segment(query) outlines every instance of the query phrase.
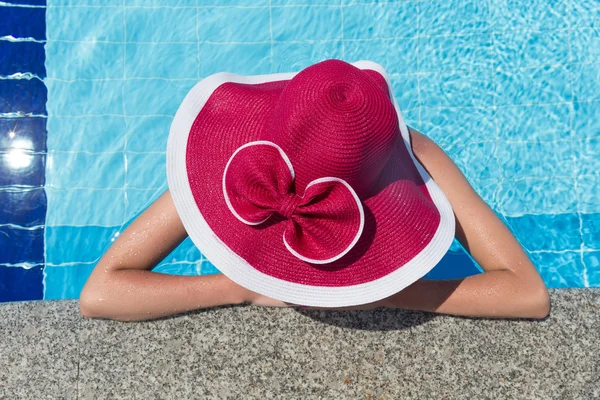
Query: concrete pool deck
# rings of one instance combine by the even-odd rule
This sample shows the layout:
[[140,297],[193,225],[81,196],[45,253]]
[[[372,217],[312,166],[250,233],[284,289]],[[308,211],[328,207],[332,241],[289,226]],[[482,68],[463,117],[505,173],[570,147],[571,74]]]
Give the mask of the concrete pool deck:
[[248,306],[219,308],[151,322],[131,323],[85,319],[80,316],[77,301],[53,301],[0,304],[0,399],[304,399],[587,399],[600,398],[600,289],[551,290],[552,308],[550,317],[543,321],[479,320],[397,310],[383,310],[338,312],[267,308]]

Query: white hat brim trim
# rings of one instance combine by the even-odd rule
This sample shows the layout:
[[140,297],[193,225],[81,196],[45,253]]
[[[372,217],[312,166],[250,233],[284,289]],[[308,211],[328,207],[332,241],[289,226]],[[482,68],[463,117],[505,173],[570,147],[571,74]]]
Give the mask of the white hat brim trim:
[[185,229],[194,243],[203,255],[231,280],[248,289],[272,298],[291,303],[317,307],[345,307],[372,303],[388,297],[400,291],[424,276],[440,261],[451,245],[455,235],[455,218],[450,203],[443,192],[416,159],[412,151],[408,130],[393,94],[389,78],[382,66],[370,61],[359,61],[351,64],[358,68],[373,70],[381,74],[386,80],[399,120],[399,125],[404,142],[440,214],[440,222],[435,234],[427,246],[412,259],[400,268],[378,279],[357,285],[338,287],[310,286],[282,280],[258,271],[232,250],[213,232],[196,205],[188,179],[186,164],[186,150],[189,133],[198,114],[216,88],[227,82],[246,84],[255,84],[292,79],[296,73],[284,73],[249,76],[244,76],[225,72],[212,75],[202,80],[191,89],[178,109],[171,126],[167,147],[167,173],[168,185],[175,205]]

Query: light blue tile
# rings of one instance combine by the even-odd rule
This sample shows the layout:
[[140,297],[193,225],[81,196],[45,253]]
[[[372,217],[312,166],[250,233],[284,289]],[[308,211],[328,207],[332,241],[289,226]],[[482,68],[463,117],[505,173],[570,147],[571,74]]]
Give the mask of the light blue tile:
[[446,148],[458,142],[463,142],[465,143],[495,140],[496,136],[496,128],[494,122],[494,111],[492,107],[444,108],[437,108],[421,107],[421,114],[422,128],[426,134],[442,147]]
[[[321,7],[301,6],[295,7],[272,7],[272,20],[271,24],[273,40],[280,41],[324,40],[337,40],[342,39],[342,18],[341,9],[337,7],[319,6]],[[267,29],[268,27],[268,18],[267,20]]]
[[571,62],[582,63],[600,63],[600,33],[597,28],[581,28],[579,29],[574,29],[570,31],[571,57]]
[[75,265],[53,266],[46,266],[44,269],[44,281],[45,285],[44,300],[78,299],[83,288],[93,269],[96,264],[77,264]]
[[497,0],[491,2],[490,22],[494,31],[500,31],[520,29],[527,29],[546,30],[567,28],[569,24],[568,0]]
[[344,41],[345,59],[350,62],[361,60],[371,60],[382,64],[385,68],[388,74],[408,74],[417,72],[417,39],[378,39],[366,41],[348,40]]
[[571,101],[571,89],[569,73],[567,69],[563,67],[543,67],[539,68],[506,70],[497,70],[495,74],[496,92],[496,105],[549,103],[564,102]]
[[[530,251],[548,250],[557,251],[578,251],[581,246],[581,237],[579,233],[579,216],[575,213],[569,213],[567,214],[554,214],[526,215],[514,218],[508,217],[508,224],[510,228],[524,248]],[[561,234],[556,234],[556,232],[561,232]]]
[[198,42],[196,16],[196,8],[144,8],[126,8],[125,19],[126,17],[126,42]]
[[206,260],[200,264],[200,267],[201,275],[208,275],[217,274],[221,273],[210,261]]
[[[256,7],[262,7],[269,6],[269,0],[198,0],[198,7],[215,6],[233,6]],[[277,4],[275,0],[271,2],[273,5]]]
[[80,6],[102,6],[106,7],[111,6],[119,6],[119,7],[123,5],[123,0],[47,0],[46,3],[48,8],[59,6],[71,5]]
[[160,189],[144,189],[126,188],[125,191],[126,195],[125,216],[126,221],[130,222],[162,195],[166,189],[166,181],[164,187]]
[[583,240],[584,244],[587,249],[591,249],[600,250],[600,213],[589,214],[584,213],[580,214],[582,222],[582,228]]
[[573,125],[574,133],[573,137],[577,139],[583,139],[587,138],[600,137],[600,118],[597,117],[600,112],[600,102],[574,102],[574,112]]
[[[330,6],[333,5],[339,5],[342,0],[271,0],[271,4],[274,6],[285,5],[301,5],[305,6],[326,5]],[[242,1],[240,0],[234,0],[237,1]]]
[[404,116],[405,109],[406,110],[414,109],[420,107],[418,84],[418,78],[416,74],[411,75],[393,76],[390,79],[396,101],[397,101],[400,109]]
[[577,211],[577,198],[574,194],[574,180],[570,177],[551,177],[549,178],[525,178],[517,180],[502,180],[500,184],[498,195],[498,200],[499,208],[503,215],[507,216],[520,216],[524,214],[547,214],[572,213]]
[[48,41],[57,40],[84,41],[105,41],[122,43],[124,40],[124,9],[121,7],[87,7],[48,7],[46,11],[46,33]]
[[[573,140],[573,149],[576,160],[575,167],[575,173],[583,175],[585,174],[590,175],[600,175],[600,137],[581,140]],[[600,195],[597,203],[600,205]],[[599,187],[598,193],[600,193],[600,189]]]
[[124,117],[101,116],[97,117],[65,117],[53,116],[47,119],[47,129],[48,133],[47,142],[48,151],[58,150],[67,151],[108,152],[120,151],[124,149],[125,141],[125,133],[126,129]]
[[550,105],[526,105],[506,106],[497,108],[496,113],[496,121],[498,128],[498,138],[505,140],[549,141],[565,139],[569,139],[571,135],[570,123],[573,110],[571,104],[554,104]]
[[576,64],[569,66],[572,72],[573,86],[573,96],[575,101],[600,100],[600,69],[598,65],[588,64],[582,64],[578,65]]
[[589,252],[583,253],[583,260],[587,270],[587,272],[589,287],[596,288],[600,288],[600,251]]
[[[485,32],[489,28],[488,17],[488,2],[461,0],[449,0],[447,1],[430,1],[418,3],[419,9],[419,35],[473,34]],[[416,24],[416,15],[414,21]]]
[[48,78],[55,78],[67,80],[80,79],[90,79],[123,78],[124,64],[124,45],[120,44],[97,42],[54,42],[50,41],[45,45],[46,55],[46,68],[48,72]]
[[94,263],[98,262],[116,238],[120,230],[120,226],[110,227],[88,226],[77,227],[69,226],[47,226],[45,232],[46,263],[56,265],[67,263]]
[[492,46],[490,34],[482,35],[448,36],[426,37],[419,38],[419,72],[449,71],[463,69],[482,69],[491,68],[492,64]]
[[600,18],[600,3],[596,0],[571,0],[570,3],[571,7],[570,16],[570,27],[587,27],[598,26],[598,21]]
[[261,42],[270,40],[270,33],[269,29],[270,19],[269,8],[214,7],[216,8],[198,8],[199,34],[200,41],[219,42]]
[[307,43],[284,43],[280,42],[274,43],[272,48],[273,52],[273,68],[272,72],[294,72],[299,71],[313,64],[324,60],[333,58],[338,59],[342,59],[342,45],[341,41],[333,41],[329,42]]
[[600,213],[600,204],[598,194],[598,189],[600,186],[600,177],[597,173],[592,175],[581,175],[577,176],[577,188],[576,192],[579,203],[579,211],[582,213]]
[[197,0],[125,0],[125,6],[141,6],[145,7],[152,6],[158,6],[181,7],[196,7]]
[[166,151],[168,137],[172,121],[172,117],[165,117],[159,116],[155,117],[146,116],[142,117],[126,117],[127,131],[127,150],[138,152],[162,152]]
[[495,142],[489,142],[471,143],[457,142],[445,149],[449,155],[459,168],[469,180],[482,179],[496,179],[500,178],[498,161],[494,153],[495,149]]
[[125,111],[127,116],[143,116],[166,115],[174,115],[188,91],[198,82],[195,80],[175,80],[153,79],[136,79],[125,81],[125,96],[124,103]]
[[195,263],[201,260],[202,255],[198,249],[194,244],[190,238],[188,237],[174,250],[165,258],[165,261],[172,263],[179,262],[190,262]]
[[126,187],[145,189],[157,189],[165,186],[167,182],[166,175],[166,159],[164,153],[135,153],[127,152],[126,155],[127,162]]
[[154,272],[171,275],[188,276],[196,276],[200,275],[200,266],[196,263],[171,263],[164,261],[151,270]]
[[128,43],[126,51],[127,55],[125,70],[126,77],[145,78],[198,78],[199,74],[198,48],[197,44],[152,44]]
[[493,34],[494,42],[494,60],[496,68],[509,69],[520,67],[538,67],[546,65],[553,65],[557,64],[566,65],[569,61],[569,34],[567,30],[559,31],[510,30]]
[[547,252],[531,253],[530,257],[546,284],[550,288],[579,288],[584,287],[583,270],[580,253],[576,252],[567,252],[561,253]]
[[420,80],[420,90],[422,105],[432,107],[466,107],[481,107],[492,106],[494,97],[493,81],[490,69],[483,70],[461,71],[430,73],[421,75]]
[[354,4],[343,7],[343,34],[345,40],[352,39],[361,39],[414,37],[417,33],[417,25],[416,21],[417,9],[417,2],[390,2],[381,4]]
[[90,225],[106,226],[110,227],[123,224],[124,218],[124,193],[123,189],[109,189],[105,190],[89,189],[57,189],[50,187],[45,187],[48,203],[46,222],[46,226],[67,225],[81,226]]
[[116,115],[123,115],[123,81],[119,80],[99,81],[79,81],[67,82],[51,80],[47,80],[45,83],[48,89],[48,100],[47,105],[48,115],[53,116],[62,116],[103,115],[107,114]]
[[471,179],[470,183],[472,187],[481,198],[493,209],[497,209],[497,193],[499,186],[499,180],[495,179]]
[[200,43],[200,74],[204,77],[219,72],[225,71],[245,75],[268,74],[271,70],[271,44],[218,44]]
[[519,179],[527,177],[537,177],[539,178],[560,175],[571,175],[574,167],[570,141],[566,140],[564,141],[538,142],[515,142],[499,143],[497,151],[498,161],[502,169],[502,174],[505,179]]
[[125,177],[125,165],[122,152],[111,153],[59,152],[55,151],[49,153],[47,157],[46,174],[46,186],[59,189],[69,189],[74,187],[83,188],[95,188],[99,189],[112,188],[122,188]]

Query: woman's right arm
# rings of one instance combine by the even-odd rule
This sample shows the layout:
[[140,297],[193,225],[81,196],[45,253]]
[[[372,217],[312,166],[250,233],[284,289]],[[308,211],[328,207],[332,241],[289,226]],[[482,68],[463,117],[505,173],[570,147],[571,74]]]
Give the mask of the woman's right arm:
[[222,274],[202,276],[180,276],[157,273],[149,271],[182,242],[188,236],[175,208],[169,191],[167,191],[149,207],[119,236],[96,266],[85,285],[80,296],[80,310],[85,317],[113,319],[127,321],[152,319],[196,309],[229,304],[239,304],[248,300],[250,292],[233,282]]

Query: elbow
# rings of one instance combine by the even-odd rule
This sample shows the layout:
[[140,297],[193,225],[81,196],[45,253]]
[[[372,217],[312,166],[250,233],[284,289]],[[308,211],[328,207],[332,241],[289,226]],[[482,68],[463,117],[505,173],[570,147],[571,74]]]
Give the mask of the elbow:
[[528,317],[532,319],[544,319],[549,316],[551,305],[550,297],[548,290],[544,284],[541,284],[539,288],[530,292],[530,296]]
[[102,293],[98,290],[86,285],[82,291],[80,297],[79,302],[80,312],[83,317],[88,318],[105,318],[105,311],[103,305],[103,297]]

